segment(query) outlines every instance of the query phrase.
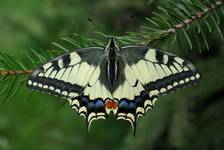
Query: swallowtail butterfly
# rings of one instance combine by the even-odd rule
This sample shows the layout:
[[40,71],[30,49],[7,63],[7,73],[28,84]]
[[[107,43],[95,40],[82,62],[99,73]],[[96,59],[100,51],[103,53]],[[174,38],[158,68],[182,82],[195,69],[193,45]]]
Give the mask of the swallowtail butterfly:
[[129,46],[119,47],[114,38],[110,38],[109,42],[106,47],[94,47],[79,49],[73,52],[63,55],[51,60],[45,64],[34,70],[28,80],[28,87],[31,89],[47,93],[65,98],[69,101],[71,107],[77,111],[79,115],[84,117],[86,121],[87,129],[89,129],[91,122],[98,119],[107,119],[110,113],[113,112],[116,119],[121,119],[129,121],[131,124],[135,134],[136,125],[138,118],[145,115],[148,110],[152,109],[159,96],[167,94],[177,89],[192,85],[199,83],[201,79],[200,75],[195,68],[192,63],[177,56],[161,50],[138,46]]

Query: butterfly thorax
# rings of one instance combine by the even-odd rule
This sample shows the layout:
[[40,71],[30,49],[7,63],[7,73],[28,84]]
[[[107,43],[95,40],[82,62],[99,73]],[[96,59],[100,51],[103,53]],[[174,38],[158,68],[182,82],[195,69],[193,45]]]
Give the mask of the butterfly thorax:
[[107,64],[105,65],[107,65],[106,69],[107,69],[106,73],[108,85],[111,92],[114,91],[116,85],[118,74],[118,62],[117,58],[119,49],[120,49],[116,43],[114,39],[115,38],[111,38],[108,44],[105,49],[105,51],[108,55],[107,60]]

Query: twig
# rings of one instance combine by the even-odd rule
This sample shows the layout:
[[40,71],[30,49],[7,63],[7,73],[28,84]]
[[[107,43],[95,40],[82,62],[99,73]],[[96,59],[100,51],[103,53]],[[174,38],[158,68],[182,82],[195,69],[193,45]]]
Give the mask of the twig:
[[34,71],[32,70],[18,70],[14,71],[10,70],[2,70],[1,72],[0,70],[0,75],[6,76],[7,75],[19,75],[26,74],[30,74]]
[[206,16],[206,14],[214,10],[219,7],[223,4],[223,1],[218,1],[217,0],[216,5],[210,5],[210,7],[205,9],[204,10],[204,11],[199,12],[194,15],[191,16],[191,17],[184,20],[183,23],[178,24],[171,28],[169,28],[166,32],[165,30],[165,34],[168,34],[173,33],[179,30],[180,30],[186,26],[190,24],[199,19],[204,18],[202,17]]

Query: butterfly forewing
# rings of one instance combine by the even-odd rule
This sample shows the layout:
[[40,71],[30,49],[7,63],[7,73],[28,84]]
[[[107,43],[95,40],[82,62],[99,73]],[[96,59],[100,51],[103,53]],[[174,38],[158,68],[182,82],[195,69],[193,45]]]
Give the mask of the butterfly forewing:
[[[156,77],[145,84],[144,85],[145,89],[149,92],[150,96],[157,95],[164,95],[181,88],[199,83],[201,81],[201,77],[200,75],[192,63],[179,57],[164,51],[152,49],[149,49],[145,55],[145,62],[148,67],[148,72],[149,72],[155,76],[156,76],[157,73],[157,79]],[[153,70],[155,71],[150,71]]]

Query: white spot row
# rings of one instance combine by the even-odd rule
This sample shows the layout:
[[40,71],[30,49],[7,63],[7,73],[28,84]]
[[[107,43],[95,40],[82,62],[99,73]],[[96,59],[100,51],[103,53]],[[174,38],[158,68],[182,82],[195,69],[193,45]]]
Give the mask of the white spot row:
[[69,93],[66,91],[62,91],[62,93],[60,89],[56,89],[52,86],[44,85],[40,83],[34,82],[33,83],[30,79],[28,82],[28,83],[31,87],[32,84],[35,88],[37,86],[44,89],[50,89],[51,91],[55,91],[57,93],[61,94],[65,96],[69,96],[69,97],[73,98],[78,96],[78,93],[74,93],[74,92]]
[[134,124],[133,124],[136,120],[135,121],[135,116],[131,113],[126,114],[124,113],[119,113],[117,119],[118,120],[122,119],[130,122],[132,126],[132,128],[134,128]]
[[156,90],[150,91],[150,96],[154,95],[158,95],[159,93],[160,90],[160,93],[162,93],[162,94],[167,92],[167,90],[170,90],[174,87],[178,86],[180,84],[181,85],[188,82],[192,81],[196,79],[199,79],[200,77],[200,75],[198,74],[196,74],[195,77],[193,76],[189,78],[187,78],[184,80],[179,81],[179,84],[178,82],[174,82],[173,85],[168,85],[167,88],[163,88],[165,87],[161,88],[158,92],[158,90]]

